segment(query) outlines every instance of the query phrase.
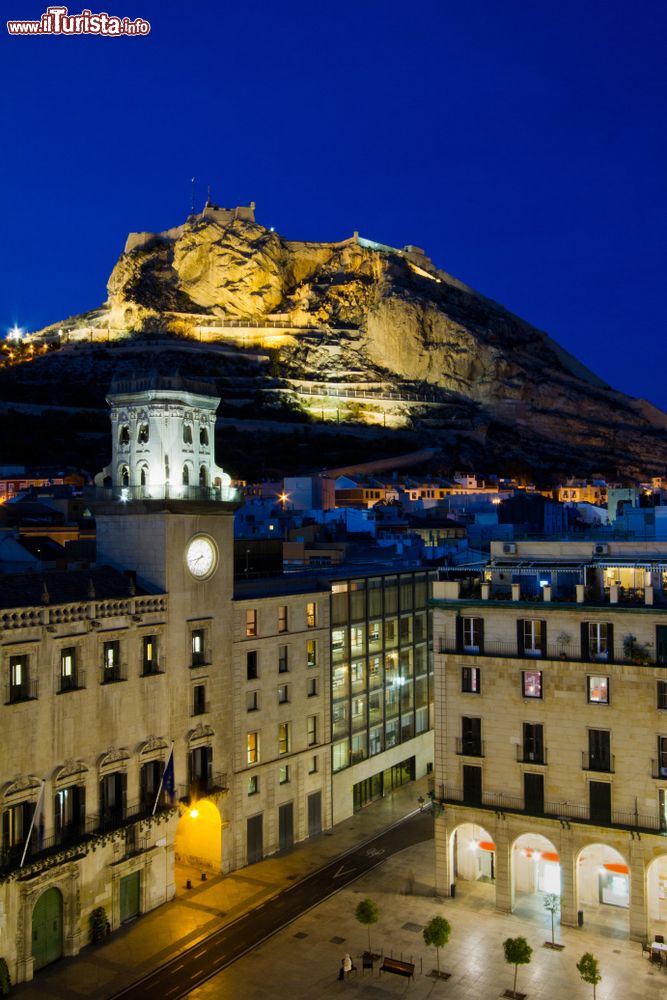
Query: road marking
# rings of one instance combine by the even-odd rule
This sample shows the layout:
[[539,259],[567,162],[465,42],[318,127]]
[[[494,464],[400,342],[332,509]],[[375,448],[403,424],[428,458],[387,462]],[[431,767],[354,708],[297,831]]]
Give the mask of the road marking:
[[191,956],[195,959],[202,956],[202,955],[206,954],[207,950],[206,947],[199,952],[195,955]]
[[175,967],[170,971],[175,972],[176,972],[184,968],[184,963],[180,965]]
[[178,992],[180,989],[180,987],[174,987],[165,994],[167,996],[168,996],[173,993]]
[[337,872],[333,876],[334,879],[341,877],[345,874],[349,874],[357,869],[354,867],[346,869],[344,864],[341,864]]
[[194,974],[190,976],[191,980],[195,979],[203,975],[203,970],[197,970]]
[[372,857],[376,857],[384,855],[386,853],[385,849],[377,848],[370,848],[365,852],[367,856]]

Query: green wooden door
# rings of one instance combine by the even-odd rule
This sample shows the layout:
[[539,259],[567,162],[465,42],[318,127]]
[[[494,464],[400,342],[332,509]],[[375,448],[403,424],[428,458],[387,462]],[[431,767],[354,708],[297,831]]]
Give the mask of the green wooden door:
[[140,872],[136,872],[120,879],[120,915],[121,923],[129,920],[137,916],[140,911]]
[[61,957],[63,952],[62,911],[63,907],[61,892],[55,888],[51,888],[42,894],[34,908],[32,919],[32,953],[34,960],[34,970],[36,971]]

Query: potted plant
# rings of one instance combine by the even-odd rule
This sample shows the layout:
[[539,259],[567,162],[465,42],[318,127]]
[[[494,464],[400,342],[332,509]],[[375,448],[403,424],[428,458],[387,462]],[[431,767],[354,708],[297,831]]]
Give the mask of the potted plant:
[[105,941],[109,927],[106,910],[103,906],[98,906],[91,911],[89,918],[91,941],[94,943],[101,943]]
[[559,655],[561,660],[566,659],[565,647],[569,645],[571,641],[571,637],[569,633],[561,631],[556,638],[556,643],[559,649]]

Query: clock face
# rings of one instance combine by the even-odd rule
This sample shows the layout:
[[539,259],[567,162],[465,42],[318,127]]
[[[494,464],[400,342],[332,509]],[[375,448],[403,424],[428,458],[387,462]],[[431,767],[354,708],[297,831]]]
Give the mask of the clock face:
[[204,579],[212,575],[217,565],[217,548],[213,540],[206,536],[200,535],[191,539],[186,548],[186,564],[191,574],[197,579]]

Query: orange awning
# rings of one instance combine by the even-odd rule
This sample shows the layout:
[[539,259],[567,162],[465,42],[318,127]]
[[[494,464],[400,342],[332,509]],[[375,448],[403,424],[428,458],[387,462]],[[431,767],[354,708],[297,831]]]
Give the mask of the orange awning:
[[494,843],[490,841],[481,841],[478,846],[480,850],[491,852],[495,852],[496,848]]
[[628,866],[624,864],[610,863],[605,863],[603,866],[605,869],[611,872],[625,875],[629,874],[629,870]]
[[560,861],[560,857],[558,853],[552,852],[542,852],[542,859],[545,861],[559,863]]

